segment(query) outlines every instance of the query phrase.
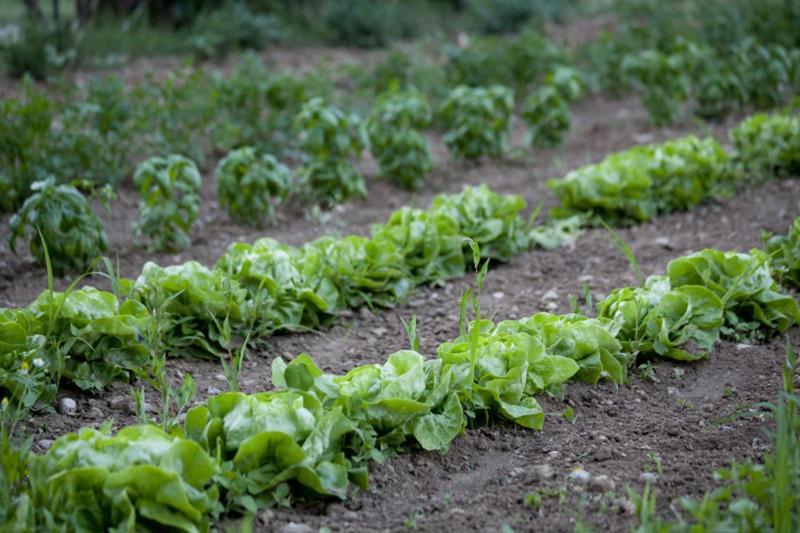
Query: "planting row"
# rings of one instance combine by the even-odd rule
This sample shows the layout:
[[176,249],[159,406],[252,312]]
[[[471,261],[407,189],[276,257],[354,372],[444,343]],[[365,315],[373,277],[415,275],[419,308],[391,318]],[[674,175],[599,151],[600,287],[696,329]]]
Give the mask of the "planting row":
[[137,280],[117,278],[107,262],[114,292],[108,292],[89,287],[58,292],[46,289],[28,308],[0,310],[4,334],[0,388],[10,391],[13,400],[29,408],[39,399],[47,402],[62,377],[85,389],[101,389],[112,380],[143,372],[153,354],[215,356],[228,353],[244,339],[252,340],[279,331],[307,329],[325,325],[344,310],[363,306],[388,306],[402,300],[418,285],[462,276],[465,271],[465,238],[480,244],[483,257],[503,261],[534,245],[553,246],[567,236],[568,227],[534,228],[519,215],[526,205],[519,196],[501,196],[484,187],[466,187],[461,194],[438,196],[428,210],[405,208],[396,211],[385,224],[373,226],[372,236],[323,237],[297,248],[264,238],[252,244],[234,243],[211,270],[194,261],[166,267],[147,262]]
[[[323,68],[301,76],[269,73],[254,54],[246,57],[229,76],[190,67],[161,81],[151,79],[127,89],[119,77],[93,81],[85,87],[58,85],[62,96],[54,99],[25,82],[18,96],[5,99],[1,105],[5,120],[0,126],[0,160],[5,170],[0,175],[0,209],[14,210],[29,196],[32,183],[54,176],[62,183],[117,184],[134,173],[135,154],[167,155],[177,153],[199,162],[244,146],[256,146],[260,152],[295,157],[306,128],[334,123],[346,138],[350,124],[346,118],[315,114],[305,116],[320,123],[298,123],[295,136],[289,133],[303,104],[316,97],[364,112],[363,101],[378,100],[371,114],[370,140],[383,175],[405,186],[418,187],[431,162],[418,131],[434,122],[448,131],[448,145],[456,156],[498,155],[501,151],[514,97],[522,103],[521,115],[529,127],[529,141],[536,146],[559,145],[570,125],[570,105],[587,90],[609,89],[620,92],[638,89],[656,124],[672,122],[686,99],[694,98],[699,116],[718,118],[737,108],[780,106],[800,84],[800,49],[783,36],[749,29],[732,42],[703,42],[701,32],[685,36],[655,24],[621,28],[617,34],[605,35],[575,51],[564,49],[531,29],[510,37],[473,39],[461,47],[446,47],[444,65],[420,53],[412,59],[406,51],[393,51],[369,71],[352,66],[331,72]],[[305,169],[306,177],[322,180],[353,178],[353,170],[317,166]],[[340,195],[323,187],[313,195],[326,202],[342,201]],[[345,92],[338,87],[341,75],[354,79]],[[346,191],[350,195],[364,193],[355,181]],[[318,162],[318,153],[310,153],[311,159]]]
[[[9,480],[20,488],[4,518],[8,527],[20,530],[67,525],[79,531],[115,527],[172,527],[186,531],[203,531],[227,513],[254,513],[263,505],[288,504],[296,498],[345,497],[350,483],[366,489],[368,463],[410,448],[447,451],[452,441],[469,426],[501,416],[527,428],[540,429],[546,416],[534,396],[544,393],[560,396],[564,384],[573,379],[593,384],[602,379],[624,384],[628,368],[643,358],[664,357],[689,362],[708,355],[720,337],[759,339],[781,332],[800,321],[800,307],[792,297],[782,292],[770,273],[770,256],[757,249],[750,254],[706,250],[669,262],[666,275],[650,277],[642,286],[617,289],[598,305],[598,317],[539,313],[524,319],[494,323],[482,317],[478,299],[486,273],[486,262],[479,269],[476,293],[467,292],[461,300],[460,337],[439,345],[436,359],[427,359],[419,353],[413,324],[408,328],[412,349],[391,354],[385,364],[358,366],[344,375],[325,374],[304,354],[287,363],[278,358],[273,361],[273,391],[253,394],[223,393],[189,410],[182,425],[135,425],[112,434],[108,425],[98,430],[86,428],[58,439],[44,455],[28,457],[30,476]],[[792,233],[785,242],[796,242],[786,249],[797,256],[797,235]],[[473,244],[473,264],[479,268],[481,252]],[[473,321],[466,320],[471,306]]]
[[[689,208],[704,200],[732,193],[740,184],[755,182],[755,176],[786,176],[800,173],[800,117],[786,113],[752,116],[730,132],[735,154],[729,155],[715,139],[690,136],[658,145],[641,146],[609,156],[604,161],[574,170],[563,179],[549,183],[563,205],[550,214],[560,218],[588,212],[592,221],[604,220],[613,223],[648,220],[655,215]],[[329,200],[342,201],[354,195],[365,195],[364,181],[351,162],[369,140],[384,174],[393,176],[410,186],[419,186],[432,165],[426,139],[419,130],[430,122],[431,108],[418,92],[387,96],[378,105],[363,131],[356,118],[313,98],[305,105],[295,121],[301,125],[300,146],[308,156],[294,180],[291,171],[273,156],[249,147],[232,151],[217,165],[216,178],[219,202],[233,217],[256,226],[273,219],[275,207],[292,194],[319,202]],[[11,220],[10,244],[13,251],[19,238],[29,238],[31,252],[42,265],[45,261],[42,240],[47,246],[54,272],[83,271],[106,249],[106,237],[99,219],[77,189],[50,179],[33,184],[33,193]],[[167,158],[152,158],[140,164],[133,178],[141,196],[140,218],[134,229],[137,236],[147,237],[153,249],[174,250],[189,245],[191,228],[199,213],[201,173],[189,158],[174,155]],[[453,92],[444,109],[452,127],[445,137],[446,142],[465,155],[498,154],[504,151],[511,109],[510,94],[500,87],[469,89],[462,87]],[[566,74],[552,83],[561,91],[570,92],[570,77]]]
[[[487,258],[505,261],[531,246],[554,247],[572,235],[586,215],[608,221],[646,220],[655,214],[689,208],[700,201],[733,190],[747,172],[767,177],[793,174],[799,167],[800,119],[791,115],[753,116],[731,132],[739,153],[733,159],[712,139],[685,138],[658,145],[639,147],[610,156],[603,162],[574,171],[561,181],[551,183],[564,204],[554,215],[580,214],[536,230],[519,216],[526,204],[517,196],[499,196],[485,187],[467,188],[459,195],[438,197],[430,210],[399,209],[386,224],[373,227],[372,237],[321,238],[296,249],[265,238],[253,244],[234,243],[211,271],[194,262],[164,268],[148,262],[136,281],[113,278],[113,294],[89,288],[58,293],[46,290],[28,309],[3,311],[6,323],[15,325],[15,340],[3,348],[8,357],[4,387],[18,403],[30,408],[40,397],[47,402],[62,376],[85,389],[103,389],[111,380],[144,373],[152,354],[190,355],[212,357],[228,353],[241,343],[281,331],[314,328],[326,325],[341,311],[362,306],[387,306],[402,300],[418,285],[461,276],[465,270],[465,237],[474,240]],[[187,194],[171,200],[157,196],[172,187],[184,191],[199,180],[196,169],[184,158],[147,162],[137,173],[137,182],[154,197],[144,205],[140,230],[173,244],[187,238],[182,231],[197,209]],[[220,169],[237,168],[251,161],[252,152],[242,150],[222,161]],[[75,261],[81,248],[63,237],[55,250]],[[81,244],[92,238],[92,233],[76,226],[71,230]],[[45,259],[47,251],[34,236],[31,241],[32,251]],[[41,217],[49,212],[31,198],[29,208]],[[184,224],[173,231],[168,224]],[[38,226],[44,237],[49,228]],[[24,369],[25,379],[16,377]],[[320,149],[328,144],[319,139]]]
[[610,155],[601,162],[576,169],[560,180],[550,180],[549,185],[562,204],[550,213],[557,218],[585,213],[589,222],[628,223],[646,221],[657,215],[688,209],[706,200],[731,194],[739,187],[775,177],[800,176],[800,116],[784,113],[770,115],[758,114],[747,119],[731,130],[730,135],[735,151],[729,155],[715,139],[689,136],[660,144],[636,147]]

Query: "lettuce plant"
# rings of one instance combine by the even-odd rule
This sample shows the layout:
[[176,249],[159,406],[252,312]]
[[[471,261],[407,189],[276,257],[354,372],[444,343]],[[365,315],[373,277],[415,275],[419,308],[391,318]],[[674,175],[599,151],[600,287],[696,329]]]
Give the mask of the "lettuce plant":
[[785,284],[800,288],[800,216],[793,221],[787,235],[772,235],[766,232],[763,236],[765,253],[768,255],[771,272],[776,279]]
[[460,230],[459,221],[445,213],[405,207],[392,213],[387,223],[373,226],[372,237],[379,245],[385,243],[397,249],[402,256],[405,267],[413,278],[416,285],[459,277],[464,274],[466,266],[463,250],[463,237]]
[[758,340],[776,332],[781,333],[800,321],[800,307],[792,296],[782,292],[771,276],[767,257],[760,251],[756,255],[707,249],[669,262],[667,269],[670,286],[677,289],[689,285],[700,285],[712,291],[724,304],[724,324],[720,331],[726,337],[741,340]]
[[147,236],[151,241],[152,248],[165,251],[173,251],[190,245],[189,231],[199,215],[201,176],[195,163],[188,158],[178,155],[171,155],[167,158],[153,157],[141,163],[134,174],[134,183],[141,197],[139,212],[139,220],[134,229],[135,234]]
[[310,495],[345,497],[351,464],[344,452],[344,437],[354,430],[354,426],[343,414],[341,408],[325,409],[318,398],[304,391],[284,390],[249,395],[233,392],[225,393],[209,399],[207,406],[198,406],[188,412],[186,418],[186,434],[203,445],[211,455],[221,457],[225,474],[220,480],[227,492],[229,503],[253,511],[269,502],[271,493],[289,493],[289,482]]
[[517,195],[501,195],[492,191],[484,184],[477,187],[466,186],[461,193],[450,195],[441,195],[435,198],[430,211],[434,214],[447,216],[456,224],[460,235],[471,239],[479,245],[482,257],[505,261],[529,247],[527,222],[519,215],[526,207],[524,199]]
[[107,426],[100,430],[85,428],[77,433],[66,435],[56,440],[45,455],[33,457],[30,472],[31,490],[25,501],[20,503],[22,512],[31,515],[27,524],[35,529],[49,529],[56,524],[69,524],[77,530],[132,530],[147,525],[155,529],[172,529],[188,532],[208,531],[211,517],[220,515],[218,487],[210,482],[219,471],[216,463],[195,441],[168,435],[153,425],[140,425],[123,428],[115,435],[110,434]]
[[469,87],[462,85],[454,88],[443,104],[441,114],[447,129],[443,141],[454,154],[469,159],[476,159],[483,155],[498,157],[506,150],[513,107],[513,94],[510,89],[500,85],[494,85],[487,87]]
[[692,135],[660,144],[636,147],[610,155],[599,163],[588,165],[570,172],[562,180],[549,180],[548,185],[561,200],[561,207],[553,210],[554,216],[563,217],[585,212],[611,222],[646,221],[659,214],[688,209],[704,200],[729,193],[735,185],[738,175],[730,170],[729,157],[719,143],[712,138],[698,139]]
[[273,220],[275,207],[281,203],[289,193],[292,179],[289,169],[270,154],[258,155],[254,147],[246,147],[230,152],[219,164],[216,171],[217,192],[220,205],[228,211],[234,218],[255,226],[260,226],[264,220]]
[[41,265],[46,265],[45,251],[42,245],[43,239],[54,272],[59,273],[84,270],[107,249],[107,239],[100,220],[91,208],[85,197],[74,187],[66,185],[56,185],[53,177],[32,184],[33,194],[27,198],[20,209],[10,220],[10,235],[9,244],[12,251],[16,251],[16,241],[20,238],[29,238],[29,247],[32,254]]
[[36,328],[33,317],[27,310],[0,309],[0,329],[3,333],[0,337],[0,400],[9,398],[19,407],[24,410],[32,407],[38,403],[47,403],[55,397],[57,374],[51,364],[45,347],[47,339],[44,335],[36,334]]
[[367,130],[371,151],[377,160],[380,170],[381,176],[391,179],[404,188],[419,189],[424,182],[425,174],[431,170],[432,166],[431,158],[426,139],[420,131],[430,125],[432,118],[432,111],[424,96],[417,92],[393,94],[383,97],[375,107],[367,121]]
[[183,264],[163,268],[151,262],[145,264],[133,287],[133,297],[165,323],[162,342],[167,346],[171,355],[178,355],[184,352],[202,356],[209,356],[229,347],[234,333],[242,333],[253,321],[252,303],[247,301],[246,292],[225,272],[210,270],[193,260]]
[[598,304],[598,316],[618,322],[620,329],[617,336],[626,352],[636,359],[639,355],[655,356],[684,361],[692,361],[704,357],[713,347],[719,338],[720,329],[723,324],[723,303],[713,292],[701,285],[685,285],[676,289],[671,289],[669,279],[662,276],[651,276],[646,282],[644,287],[627,287],[614,290],[606,299]]
[[131,300],[120,303],[114,294],[89,287],[69,292],[56,292],[44,291],[29,307],[29,312],[36,325],[36,331],[47,336],[48,364],[56,368],[63,365],[63,377],[83,389],[102,390],[113,380],[127,378],[130,370],[137,370],[148,362],[149,352],[144,340],[151,316],[141,303]]
[[350,158],[359,156],[367,142],[359,119],[356,115],[346,113],[336,107],[325,104],[322,98],[316,97],[305,103],[295,119],[295,128],[299,136],[299,146],[306,156],[306,161],[300,171],[300,180],[310,198],[323,203],[337,204],[352,197],[366,196],[366,190],[363,178],[350,162]]
[[800,175],[800,116],[781,113],[769,114],[756,114],[744,120],[729,133],[736,151],[736,160],[750,176],[750,180],[757,182],[773,177],[787,177]]

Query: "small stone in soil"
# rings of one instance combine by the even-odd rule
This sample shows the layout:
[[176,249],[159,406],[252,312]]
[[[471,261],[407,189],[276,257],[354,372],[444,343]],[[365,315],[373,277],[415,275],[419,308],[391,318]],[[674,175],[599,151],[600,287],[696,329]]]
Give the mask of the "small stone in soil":
[[504,298],[504,293],[500,291],[496,292],[495,291],[492,295],[494,299],[500,300]]
[[656,473],[650,472],[644,472],[639,475],[639,480],[644,483],[654,484],[658,482],[659,477]]
[[528,468],[523,481],[528,484],[533,484],[552,478],[554,475],[554,470],[552,466],[546,463],[534,465]]
[[585,484],[590,480],[591,474],[587,471],[579,467],[575,467],[569,475],[570,480],[578,483]]
[[290,522],[281,528],[281,533],[313,533],[313,529],[306,524],[302,523]]
[[634,515],[636,512],[636,507],[631,501],[626,499],[620,502],[620,509],[624,514],[629,515]]
[[547,291],[542,295],[541,300],[545,301],[546,300],[557,300],[559,297],[557,292],[551,289]]
[[611,459],[613,455],[611,450],[608,447],[602,446],[595,449],[591,454],[591,458],[593,462],[602,462]]
[[603,493],[609,492],[615,490],[615,482],[605,475],[592,476],[587,485],[587,489],[592,492]]
[[77,407],[77,403],[74,399],[67,397],[63,397],[58,400],[57,407],[57,411],[61,414],[68,415],[72,415],[76,413]]
[[209,386],[208,388],[207,386],[207,394],[210,395],[217,395],[221,393],[223,391],[217,387],[213,386]]

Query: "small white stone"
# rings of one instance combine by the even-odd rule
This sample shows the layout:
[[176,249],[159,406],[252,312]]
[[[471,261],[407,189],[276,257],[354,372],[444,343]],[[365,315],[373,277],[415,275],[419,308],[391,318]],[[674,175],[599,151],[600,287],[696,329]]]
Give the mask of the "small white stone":
[[644,472],[640,474],[639,479],[642,483],[655,484],[658,482],[659,478],[658,474],[651,472]]
[[77,407],[77,402],[73,399],[68,397],[64,397],[59,399],[57,405],[57,410],[60,414],[71,415],[76,413]]
[[492,295],[494,299],[500,300],[504,298],[504,293],[500,291],[496,292],[495,291]]
[[591,479],[591,474],[587,471],[580,467],[575,467],[568,476],[570,480],[578,483],[585,484]]
[[543,294],[541,298],[543,300],[557,300],[559,297],[558,293],[554,290],[550,289]]

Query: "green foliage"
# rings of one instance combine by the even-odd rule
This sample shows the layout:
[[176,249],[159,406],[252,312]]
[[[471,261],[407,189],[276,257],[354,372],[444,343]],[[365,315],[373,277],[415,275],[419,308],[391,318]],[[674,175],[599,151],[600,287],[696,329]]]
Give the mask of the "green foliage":
[[585,82],[581,73],[574,68],[562,65],[558,65],[545,77],[545,84],[554,87],[563,99],[570,103],[577,101],[584,91]]
[[562,205],[551,212],[554,216],[561,217],[585,212],[611,222],[646,221],[658,214],[687,209],[707,199],[726,194],[734,187],[738,175],[730,170],[729,156],[714,138],[698,139],[692,135],[657,145],[640,146],[610,155],[600,163],[588,165],[570,172],[561,180],[549,180],[548,185],[558,196]]
[[510,33],[520,30],[533,19],[541,19],[546,16],[553,15],[560,9],[559,2],[526,0],[467,0],[467,11],[478,31],[487,34]]
[[498,84],[512,87],[516,90],[524,90],[532,83],[539,81],[554,67],[561,62],[564,52],[539,32],[532,30],[526,30],[514,36],[478,38],[472,40],[464,47],[453,47],[447,50],[447,63],[445,67],[448,79],[451,85],[465,85],[476,87]]
[[697,77],[693,82],[692,90],[697,100],[695,114],[702,118],[709,119],[722,119],[738,107],[747,98],[742,93],[741,81],[729,63],[715,57],[705,59],[701,67],[697,72]]
[[289,169],[270,154],[258,155],[254,147],[245,147],[232,152],[219,162],[216,173],[217,192],[220,206],[227,210],[234,218],[255,226],[260,227],[265,219],[270,221],[274,220],[274,210],[286,197],[290,191],[292,178]]
[[[591,319],[577,314],[555,315],[548,313],[538,313],[529,318],[516,321],[506,321],[498,324],[498,330],[509,333],[524,332],[540,340],[547,353],[560,357],[560,365],[553,369],[558,377],[545,383],[542,388],[552,385],[558,385],[574,375],[574,379],[588,383],[595,383],[604,377],[620,385],[626,380],[629,357],[622,350],[621,344],[615,337],[618,327],[616,323],[602,319]],[[567,363],[562,359],[571,359],[578,365],[573,373],[566,371],[575,366]]]
[[22,21],[20,28],[21,34],[15,42],[0,45],[0,56],[3,57],[8,74],[14,77],[29,75],[39,80],[47,79],[50,75],[75,61],[76,57],[76,36],[70,20],[65,20],[59,23],[29,17]]
[[198,111],[200,115],[199,128],[208,129],[214,149],[226,152],[244,146],[254,146],[278,155],[293,147],[295,141],[292,135],[292,121],[304,103],[312,97],[327,94],[330,89],[330,81],[313,72],[302,76],[286,72],[278,73],[267,70],[258,54],[247,53],[232,74],[222,75],[216,72],[204,83],[210,87],[200,87],[200,92],[193,97],[204,103]]
[[751,38],[747,38],[735,45],[731,51],[731,62],[740,81],[745,103],[749,103],[759,108],[771,107],[784,101],[786,91],[790,86],[792,79],[792,70],[797,67],[793,64],[795,60],[787,49],[779,45],[764,45]]
[[479,244],[481,257],[496,259],[500,261],[508,261],[529,246],[527,222],[521,218],[520,213],[526,206],[523,198],[517,195],[501,195],[492,191],[485,184],[477,187],[466,186],[461,193],[454,195],[440,195],[434,199],[431,212],[435,214],[445,214],[456,223],[460,234]]
[[762,236],[764,241],[764,250],[769,258],[770,269],[773,276],[782,283],[796,287],[800,287],[800,216],[793,221],[787,235],[773,235],[766,233]]
[[47,336],[47,365],[54,369],[63,364],[63,376],[84,390],[103,390],[112,380],[128,378],[130,370],[143,366],[148,361],[148,350],[142,341],[151,318],[147,310],[139,303],[131,300],[120,303],[114,294],[88,287],[70,292],[42,292],[29,308],[30,317],[36,324],[36,332]]
[[251,11],[245,2],[228,2],[223,8],[201,12],[193,21],[189,43],[195,54],[202,58],[220,58],[236,50],[261,50],[269,43],[279,41],[282,36],[281,21],[275,17]]
[[85,101],[64,103],[51,99],[44,90],[37,89],[27,77],[19,96],[6,98],[0,104],[0,111],[5,119],[0,124],[0,160],[3,168],[0,172],[0,209],[11,210],[18,208],[31,193],[31,184],[54,174],[63,182],[79,180],[96,185],[120,183],[125,173],[129,124],[123,103],[117,103],[122,88],[118,81],[102,85],[95,83],[90,84]]
[[300,183],[306,188],[306,193],[312,200],[324,203],[337,204],[353,197],[366,196],[366,189],[363,178],[349,161],[350,157],[358,157],[365,147],[367,140],[358,116],[346,113],[333,106],[326,105],[322,98],[316,97],[304,104],[295,119],[295,128],[299,136],[299,146],[308,159],[299,172]]
[[43,245],[47,247],[53,270],[57,273],[64,273],[68,271],[82,271],[89,267],[98,256],[107,249],[107,239],[100,220],[93,211],[83,195],[74,187],[66,185],[57,185],[52,177],[35,183],[31,187],[34,192],[10,220],[10,237],[9,244],[12,251],[16,251],[16,242],[18,238],[29,239],[30,251],[40,264],[45,265],[45,252]]
[[409,189],[420,189],[424,183],[425,174],[432,169],[432,162],[426,139],[423,133],[419,131],[430,125],[432,118],[431,107],[421,93],[414,91],[406,93],[391,93],[381,98],[367,119],[366,126],[371,151],[377,160],[382,177],[390,178],[402,187]]
[[124,428],[112,437],[107,428],[100,430],[85,428],[78,433],[59,438],[43,456],[34,457],[31,462],[30,478],[31,492],[23,505],[28,514],[27,526],[36,529],[49,529],[58,524],[68,524],[79,530],[103,529],[107,527],[130,529],[148,524],[157,529],[170,528],[185,531],[206,531],[209,526],[209,518],[220,513],[218,488],[210,483],[219,470],[217,464],[196,442],[166,434],[154,426],[141,425]]
[[193,260],[183,264],[163,268],[151,262],[146,263],[133,288],[133,298],[143,303],[148,310],[156,313],[158,319],[165,322],[165,329],[161,340],[171,355],[181,355],[185,353],[205,357],[216,354],[222,349],[230,348],[233,334],[242,332],[253,321],[252,304],[246,300],[246,291],[222,272],[208,269]]
[[572,68],[558,65],[545,79],[545,84],[527,96],[523,107],[522,116],[529,128],[528,134],[529,140],[534,146],[545,147],[554,147],[562,144],[564,134],[569,130],[571,123],[571,113],[569,105],[580,97],[584,83],[579,72]]
[[47,340],[45,336],[37,333],[33,318],[27,310],[0,309],[0,383],[0,398],[15,402],[9,409],[18,407],[24,410],[30,409],[38,403],[48,403],[55,395],[56,389],[54,372],[49,362],[45,346]]
[[564,134],[569,130],[571,123],[571,114],[568,101],[564,98],[556,87],[549,85],[545,85],[532,93],[525,99],[522,115],[529,128],[528,136],[532,144],[539,147],[553,147],[562,144]]
[[750,174],[750,180],[757,182],[772,177],[784,177],[800,175],[800,116],[777,113],[772,115],[764,114],[756,114],[744,120],[729,133],[736,150],[736,161]]
[[[632,287],[616,289],[603,301],[598,304],[598,317],[614,320],[621,326],[616,338],[621,341],[625,351],[635,357],[639,355],[653,355],[681,361],[692,361],[704,357],[713,347],[719,338],[720,328],[723,324],[723,303],[711,290],[699,285],[686,285],[671,290],[669,280],[660,276],[652,276],[647,280],[644,288]],[[700,351],[696,353],[683,347],[688,343]]]
[[404,8],[399,3],[385,0],[329,0],[323,14],[325,25],[331,41],[336,44],[366,48],[385,46],[397,36],[398,30],[397,24],[402,21],[402,12]]
[[708,249],[671,261],[666,269],[670,286],[675,289],[690,285],[700,285],[712,291],[724,304],[724,323],[721,329],[722,336],[739,340],[758,340],[776,332],[781,333],[800,321],[800,307],[793,297],[781,291],[771,275],[767,259],[761,251],[754,255]]
[[513,93],[508,89],[499,85],[473,88],[462,85],[455,88],[446,99],[440,112],[447,128],[443,141],[455,155],[475,160],[482,155],[500,157],[506,149],[510,126],[510,120],[513,109]]
[[519,216],[525,205],[520,197],[499,195],[484,187],[469,188],[456,195],[442,195],[434,199],[433,206],[427,210],[404,208],[394,213],[386,224],[373,226],[371,239],[354,236],[337,239],[323,237],[296,249],[269,239],[261,239],[252,245],[241,243],[233,244],[215,266],[216,271],[228,275],[247,292],[247,300],[254,305],[260,331],[269,333],[277,330],[313,328],[330,321],[337,313],[360,305],[389,306],[406,298],[412,289],[418,285],[463,276],[466,263],[464,237],[480,243],[482,257],[506,261],[529,246],[527,223]]
[[30,78],[26,78],[22,85],[21,95],[17,98],[5,98],[0,103],[0,110],[4,119],[0,123],[0,159],[2,166],[0,173],[0,207],[5,211],[10,211],[20,206],[30,193],[30,185],[35,181],[46,178],[46,172],[37,161],[48,147],[51,124],[55,113],[54,104],[43,91],[37,91]]
[[642,102],[649,113],[653,123],[658,126],[670,125],[675,121],[680,110],[681,103],[687,99],[690,82],[688,75],[689,68],[686,56],[681,52],[666,53],[653,49],[648,49],[624,58],[622,68],[624,73],[632,79],[643,91]]
[[443,211],[402,208],[392,213],[386,224],[374,225],[372,231],[373,239],[378,243],[396,248],[402,256],[404,265],[416,285],[460,277],[464,274],[466,266],[462,246],[463,236],[459,221]]
[[194,162],[187,158],[179,155],[171,155],[167,158],[154,157],[142,162],[137,168],[134,178],[134,183],[141,197],[138,222],[135,228],[135,234],[147,236],[151,241],[151,247],[158,250],[171,251],[186,247],[190,244],[189,232],[199,213],[201,176]]

